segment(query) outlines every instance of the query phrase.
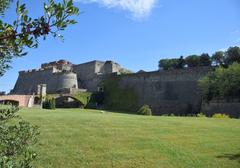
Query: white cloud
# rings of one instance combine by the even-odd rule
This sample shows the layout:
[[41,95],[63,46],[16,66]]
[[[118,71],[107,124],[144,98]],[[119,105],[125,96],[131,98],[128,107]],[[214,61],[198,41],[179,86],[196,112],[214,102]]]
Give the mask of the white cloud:
[[119,8],[123,10],[126,10],[130,12],[134,18],[141,19],[147,17],[151,12],[154,7],[155,7],[156,3],[159,0],[75,0],[76,2],[93,3],[97,3],[104,6],[104,7],[111,8]]

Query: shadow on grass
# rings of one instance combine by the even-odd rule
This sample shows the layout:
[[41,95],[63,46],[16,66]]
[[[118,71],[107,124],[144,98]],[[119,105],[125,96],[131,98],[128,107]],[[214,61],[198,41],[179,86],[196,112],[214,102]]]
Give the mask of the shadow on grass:
[[239,162],[240,164],[240,151],[239,153],[233,154],[224,154],[216,157],[219,158],[226,158],[230,160],[235,160]]

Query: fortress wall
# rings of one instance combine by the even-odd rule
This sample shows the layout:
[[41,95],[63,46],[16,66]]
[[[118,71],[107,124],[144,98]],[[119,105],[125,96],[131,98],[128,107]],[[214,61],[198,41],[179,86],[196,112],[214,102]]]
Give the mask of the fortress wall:
[[240,118],[240,103],[238,102],[217,102],[211,101],[208,103],[204,103],[203,102],[201,111],[207,116],[211,116],[215,114],[216,113],[226,114],[230,116],[231,117],[236,118]]
[[200,68],[196,68],[180,70],[176,70],[160,71],[144,73],[123,75],[116,78],[120,79],[119,85],[123,88],[133,88],[138,96],[138,105],[139,107],[145,104],[150,105],[154,114],[156,115],[165,114],[169,114],[173,113],[177,114],[194,113],[199,112],[201,105],[201,99],[200,90],[197,81],[209,71],[209,67],[202,67]]
[[19,95],[26,94],[30,94],[37,93],[37,85],[40,84],[47,84],[47,93],[55,93],[55,92],[63,87],[72,87],[73,85],[77,86],[77,79],[76,74],[72,73],[53,73],[54,71],[55,70],[50,68],[46,70],[34,71],[20,72],[17,81],[13,90],[11,93],[14,94],[21,94]]
[[[96,71],[101,69],[101,65],[102,64],[96,61],[91,61],[93,62],[90,62],[73,66],[73,70],[77,75],[78,84],[78,88],[84,88],[90,90],[88,91],[93,91],[94,89],[94,87],[92,85],[94,84],[93,79],[94,81],[97,76]],[[96,65],[97,63],[97,67],[96,69]]]
[[56,86],[58,86],[56,90],[59,90],[65,88],[78,88],[77,75],[77,74],[70,72],[65,73],[67,72],[63,73],[61,73],[55,74],[53,75],[57,75],[58,85]]

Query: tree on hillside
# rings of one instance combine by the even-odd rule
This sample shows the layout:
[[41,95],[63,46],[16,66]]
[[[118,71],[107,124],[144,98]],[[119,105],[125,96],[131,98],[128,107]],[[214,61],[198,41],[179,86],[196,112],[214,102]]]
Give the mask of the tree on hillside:
[[[29,16],[25,4],[20,4],[18,0],[16,6],[17,19],[11,24],[5,23],[0,19],[0,76],[2,76],[9,67],[13,58],[23,56],[27,54],[24,50],[27,48],[37,48],[39,38],[43,37],[44,39],[50,34],[56,37],[63,37],[58,33],[65,29],[68,25],[77,23],[70,17],[78,15],[79,11],[73,4],[73,0],[65,0],[61,3],[56,3],[52,0],[49,0],[47,4],[44,3],[44,15],[34,19]],[[31,168],[32,166],[31,162],[36,158],[36,153],[31,148],[32,145],[36,143],[37,137],[39,133],[37,127],[31,125],[16,115],[18,107],[13,106],[10,108],[4,109],[0,109],[0,168]],[[3,17],[6,10],[11,4],[12,0],[0,0],[0,13]]]

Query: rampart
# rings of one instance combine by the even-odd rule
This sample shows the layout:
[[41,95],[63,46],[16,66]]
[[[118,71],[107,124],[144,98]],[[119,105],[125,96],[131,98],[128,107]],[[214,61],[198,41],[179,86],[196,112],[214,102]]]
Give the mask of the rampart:
[[30,94],[37,93],[37,86],[40,84],[46,84],[47,86],[47,93],[56,93],[60,90],[66,88],[76,88],[78,87],[77,80],[77,76],[75,73],[71,72],[61,72],[54,68],[48,68],[46,69],[35,70],[25,71],[20,71],[19,74],[17,81],[14,88],[11,93],[12,94],[23,94],[27,95]]
[[112,81],[116,78],[119,82],[119,86],[124,89],[125,88],[130,88],[134,90],[137,95],[138,99],[138,108],[145,104],[149,105],[155,115],[167,114],[171,114],[185,115],[191,113],[196,113],[200,111],[201,105],[202,100],[201,99],[200,89],[198,85],[198,80],[206,74],[210,69],[209,67],[200,67],[196,68],[192,68],[172,70],[162,71],[164,70],[159,71],[142,73],[138,73],[118,76],[111,76]]

